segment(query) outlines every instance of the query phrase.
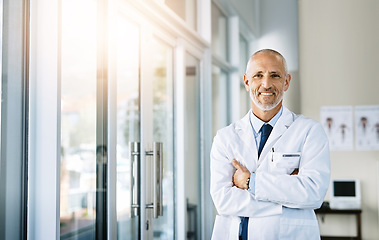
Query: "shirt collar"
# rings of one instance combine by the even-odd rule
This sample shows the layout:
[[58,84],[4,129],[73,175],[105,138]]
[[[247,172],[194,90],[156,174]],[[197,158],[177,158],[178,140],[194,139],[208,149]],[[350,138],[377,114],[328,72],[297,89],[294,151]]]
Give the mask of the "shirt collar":
[[[263,125],[266,123],[258,118],[258,116],[257,118],[251,110],[250,115],[250,122],[253,128],[255,136],[258,133]],[[274,127],[276,123],[282,114],[283,110],[283,106],[282,106],[278,113],[267,123],[269,124],[273,127]]]

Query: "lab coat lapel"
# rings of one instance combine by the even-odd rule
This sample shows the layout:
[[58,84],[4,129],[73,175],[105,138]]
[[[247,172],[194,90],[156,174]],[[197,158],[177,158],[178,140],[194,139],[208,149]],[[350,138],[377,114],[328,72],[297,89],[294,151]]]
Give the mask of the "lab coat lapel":
[[266,155],[270,150],[275,143],[284,133],[294,121],[294,117],[293,113],[283,106],[283,110],[282,115],[278,120],[273,129],[262,151],[261,156],[260,158],[264,159]]
[[251,110],[242,118],[242,119],[237,122],[236,123],[235,128],[236,132],[239,136],[243,144],[243,146],[241,143],[241,149],[245,154],[241,157],[245,157],[245,161],[246,167],[250,170],[254,169],[255,168],[258,157],[257,151],[258,151],[256,146],[255,139],[252,127],[250,122],[250,118],[249,118]]

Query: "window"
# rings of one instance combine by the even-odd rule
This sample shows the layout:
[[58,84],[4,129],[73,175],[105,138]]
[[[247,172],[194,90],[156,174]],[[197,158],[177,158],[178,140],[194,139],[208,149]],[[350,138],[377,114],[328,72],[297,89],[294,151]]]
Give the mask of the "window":
[[185,161],[184,159],[185,167],[185,186],[187,211],[186,224],[187,239],[201,239],[201,205],[201,147],[200,143],[201,139],[200,106],[200,63],[198,59],[187,53],[185,57],[185,110],[185,127],[186,125],[185,134]]
[[185,21],[190,28],[196,31],[197,29],[197,0],[165,0],[165,5],[169,7],[172,10],[180,17]]
[[27,175],[28,169],[28,125],[29,121],[28,114],[29,80],[28,76],[29,72],[29,18],[27,13],[29,9],[25,1],[17,0],[0,1],[0,46],[1,58],[0,63],[1,81],[0,85],[1,105],[0,128],[1,126],[0,169],[0,239],[26,239],[27,229],[27,219],[28,179]]
[[212,54],[222,58],[222,59],[227,61],[228,55],[228,43],[227,38],[228,34],[227,27],[227,18],[226,16],[216,4],[212,2],[211,15],[212,37]]
[[212,42],[211,46],[212,54],[212,60],[213,64],[212,69],[212,129],[213,137],[219,129],[226,126],[229,122],[231,113],[231,109],[228,107],[230,104],[229,94],[231,94],[231,89],[228,87],[230,82],[230,74],[233,70],[228,58],[229,43],[228,38],[228,17],[223,12],[219,5],[212,1],[211,8],[211,24]]
[[240,58],[239,62],[239,66],[240,80],[241,78],[240,85],[240,117],[242,117],[248,112],[251,107],[249,92],[246,91],[245,86],[243,81],[243,77],[246,70],[246,66],[250,56],[248,56],[248,43],[246,39],[240,34],[239,40],[240,42],[239,54]]
[[212,112],[213,136],[216,136],[217,130],[227,125],[228,123],[228,89],[227,85],[228,81],[228,77],[227,73],[219,67],[213,65],[212,70]]
[[95,228],[97,208],[96,194],[99,189],[98,180],[102,180],[97,172],[99,165],[96,161],[97,154],[104,154],[101,150],[96,147],[97,88],[97,3],[93,0],[87,0],[78,2],[74,0],[64,0],[62,4],[61,65],[61,162],[60,193],[60,231],[61,239],[69,239],[78,235],[90,237],[95,235]]

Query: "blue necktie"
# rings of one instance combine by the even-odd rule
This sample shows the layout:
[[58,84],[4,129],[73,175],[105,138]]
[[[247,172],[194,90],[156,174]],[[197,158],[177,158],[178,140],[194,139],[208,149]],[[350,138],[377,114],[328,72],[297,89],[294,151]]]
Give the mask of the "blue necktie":
[[[263,148],[273,128],[272,126],[268,124],[264,124],[261,129],[261,139],[258,150],[258,158],[259,158]],[[240,227],[242,228],[241,234],[240,236],[240,240],[247,240],[247,234],[249,218],[247,217],[243,217],[241,221]]]
[[263,148],[273,128],[272,126],[268,124],[264,124],[261,129],[261,139],[260,144],[258,150],[258,158],[259,158]]

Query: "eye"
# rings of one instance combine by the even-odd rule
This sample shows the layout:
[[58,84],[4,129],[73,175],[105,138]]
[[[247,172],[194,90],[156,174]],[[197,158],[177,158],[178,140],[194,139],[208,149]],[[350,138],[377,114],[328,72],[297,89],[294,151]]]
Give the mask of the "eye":
[[259,78],[263,77],[263,75],[259,73],[257,74],[256,74],[252,77],[255,78]]
[[271,77],[274,78],[280,78],[280,75],[278,74],[272,74]]

